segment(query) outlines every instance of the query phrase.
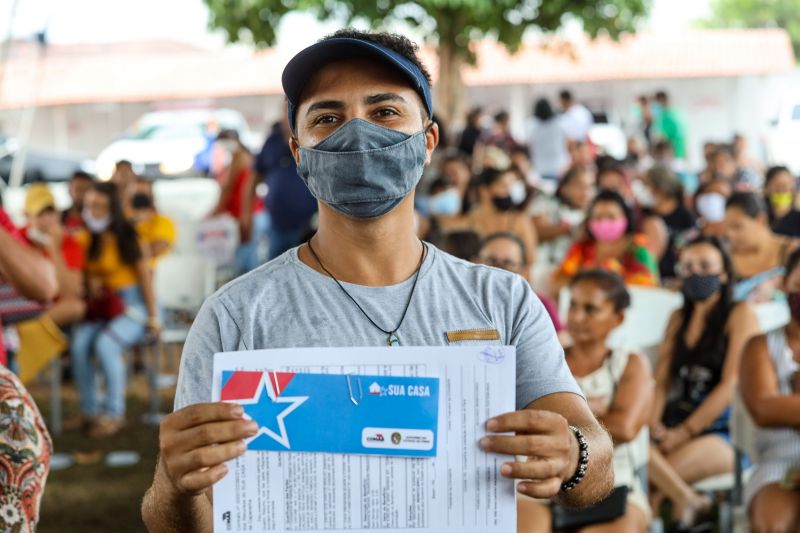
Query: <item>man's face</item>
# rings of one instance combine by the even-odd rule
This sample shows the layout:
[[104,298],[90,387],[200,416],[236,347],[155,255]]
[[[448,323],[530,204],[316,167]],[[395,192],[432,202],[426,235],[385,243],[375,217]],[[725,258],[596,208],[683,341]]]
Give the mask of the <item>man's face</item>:
[[83,205],[84,198],[91,186],[91,181],[86,179],[73,179],[69,184],[69,194],[72,200],[74,206],[80,209]]
[[[366,59],[354,59],[329,63],[310,79],[305,88],[296,111],[296,136],[291,140],[290,145],[296,161],[300,161],[299,147],[313,147],[351,119],[359,118],[381,126],[408,134],[416,134],[430,123],[420,97],[411,87],[405,77],[381,63]],[[438,142],[438,127],[435,123],[426,134],[427,155],[425,163],[429,165],[431,155]]]
[[117,184],[121,188],[125,187],[135,180],[135,175],[132,169],[129,165],[117,165],[114,173],[112,176],[111,181]]

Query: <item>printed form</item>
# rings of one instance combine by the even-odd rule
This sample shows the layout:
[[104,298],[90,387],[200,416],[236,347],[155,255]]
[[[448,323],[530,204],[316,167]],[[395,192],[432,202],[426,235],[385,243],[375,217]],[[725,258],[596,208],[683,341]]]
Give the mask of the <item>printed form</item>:
[[248,442],[248,452],[229,463],[229,473],[213,487],[214,532],[356,532],[504,533],[517,530],[514,483],[499,474],[501,464],[514,458],[483,452],[478,445],[487,419],[515,409],[515,348],[510,346],[455,347],[305,348],[223,353],[215,355],[213,399],[244,404],[246,416],[258,422],[260,433]]

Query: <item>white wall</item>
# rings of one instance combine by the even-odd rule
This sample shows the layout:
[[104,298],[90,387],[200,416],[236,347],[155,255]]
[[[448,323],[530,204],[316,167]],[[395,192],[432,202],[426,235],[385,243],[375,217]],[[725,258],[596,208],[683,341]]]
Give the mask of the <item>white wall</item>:
[[711,78],[660,80],[632,80],[606,81],[566,84],[547,84],[520,86],[472,87],[468,91],[470,105],[482,105],[490,114],[504,107],[511,112],[514,131],[521,135],[524,131],[524,124],[531,111],[534,100],[540,97],[548,97],[555,106],[558,92],[563,88],[569,88],[576,98],[594,108],[608,110],[621,121],[626,133],[636,130],[634,111],[638,95],[651,95],[662,89],[669,93],[674,104],[682,113],[686,121],[689,158],[694,167],[701,166],[702,143],[707,140],[728,142],[737,131],[747,135],[754,156],[762,157],[765,132],[771,120],[775,118],[782,100],[798,93],[800,72],[788,75],[777,75],[734,78]]

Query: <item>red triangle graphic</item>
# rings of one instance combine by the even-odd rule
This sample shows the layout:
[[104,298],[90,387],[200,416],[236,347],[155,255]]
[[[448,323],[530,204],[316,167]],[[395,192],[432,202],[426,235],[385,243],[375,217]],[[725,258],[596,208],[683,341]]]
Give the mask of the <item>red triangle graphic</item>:
[[269,380],[275,394],[275,396],[279,396],[283,392],[295,375],[295,373],[285,372],[268,372]]

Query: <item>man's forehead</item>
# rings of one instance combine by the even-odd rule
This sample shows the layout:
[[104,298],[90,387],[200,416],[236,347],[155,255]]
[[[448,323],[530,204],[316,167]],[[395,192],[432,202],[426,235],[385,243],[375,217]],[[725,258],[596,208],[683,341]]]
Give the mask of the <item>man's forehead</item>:
[[413,94],[413,98],[421,104],[421,100],[407,78],[396,70],[378,61],[368,58],[352,58],[329,63],[309,78],[298,102],[298,108],[313,103],[312,101],[339,97],[343,94],[366,96],[371,94],[388,92],[401,93],[405,96]]

